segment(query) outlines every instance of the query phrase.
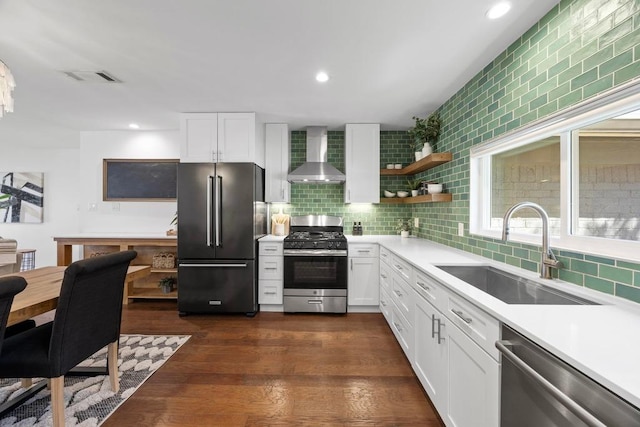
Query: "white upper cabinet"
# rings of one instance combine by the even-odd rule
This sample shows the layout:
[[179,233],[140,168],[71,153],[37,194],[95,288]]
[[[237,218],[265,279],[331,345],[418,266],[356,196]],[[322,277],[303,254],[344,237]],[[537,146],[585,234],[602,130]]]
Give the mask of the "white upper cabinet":
[[213,162],[217,152],[218,128],[217,113],[196,113],[192,114],[181,114],[181,135],[180,162]]
[[265,141],[266,145],[265,160],[265,202],[275,202],[290,203],[290,184],[287,180],[290,160],[290,136],[287,124],[277,123],[267,123],[265,126]]
[[255,113],[183,113],[181,117],[181,129],[182,135],[180,157],[181,162],[253,162],[264,168],[264,136],[261,130],[261,126],[257,125]]
[[345,128],[345,171],[346,179],[344,192],[345,203],[379,203],[380,183],[380,162],[379,158],[380,144],[380,124],[347,124]]

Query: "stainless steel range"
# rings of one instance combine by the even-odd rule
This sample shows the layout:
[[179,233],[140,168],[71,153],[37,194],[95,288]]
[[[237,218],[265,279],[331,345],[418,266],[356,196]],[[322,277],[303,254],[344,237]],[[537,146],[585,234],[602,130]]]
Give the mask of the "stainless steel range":
[[347,241],[343,233],[342,217],[324,216],[292,216],[290,224],[290,233],[284,240],[284,312],[304,312],[346,313],[347,303],[347,277],[348,273],[347,252]]

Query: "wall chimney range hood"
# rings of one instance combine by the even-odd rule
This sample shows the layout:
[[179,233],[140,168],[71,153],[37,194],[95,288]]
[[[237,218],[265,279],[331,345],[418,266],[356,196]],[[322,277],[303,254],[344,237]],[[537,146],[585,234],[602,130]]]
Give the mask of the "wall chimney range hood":
[[294,183],[323,183],[328,184],[343,183],[345,180],[345,175],[333,166],[327,162],[327,148],[328,144],[327,135],[327,128],[322,126],[309,126],[306,130],[307,134],[306,149],[306,162],[287,175],[287,181]]

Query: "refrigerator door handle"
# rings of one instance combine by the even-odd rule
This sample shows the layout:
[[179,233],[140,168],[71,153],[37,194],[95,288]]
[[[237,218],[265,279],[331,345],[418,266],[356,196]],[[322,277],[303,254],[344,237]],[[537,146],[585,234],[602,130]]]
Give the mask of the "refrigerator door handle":
[[196,263],[190,264],[192,263],[179,263],[179,267],[203,267],[212,268],[210,267],[217,268],[246,268],[247,264],[245,263],[229,264],[212,264]]
[[215,235],[215,241],[216,247],[220,247],[222,243],[221,240],[221,207],[222,203],[221,198],[221,177],[216,175],[216,195],[215,218],[215,222],[216,226]]
[[207,246],[212,246],[211,235],[212,212],[211,214],[212,206],[212,198],[213,176],[208,176],[207,185],[206,210],[207,217],[206,220],[206,242]]

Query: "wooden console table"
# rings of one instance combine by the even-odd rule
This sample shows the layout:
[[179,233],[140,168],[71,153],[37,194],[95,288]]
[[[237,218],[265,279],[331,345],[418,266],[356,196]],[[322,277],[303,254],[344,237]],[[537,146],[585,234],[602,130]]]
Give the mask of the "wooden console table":
[[[69,237],[53,237],[57,245],[57,265],[66,266],[72,262],[72,247],[76,245],[83,246],[83,259],[100,254],[128,250],[134,250],[139,253],[130,265],[153,265],[153,256],[162,253],[170,253],[177,259],[177,240],[175,236],[159,236],[155,237],[125,236],[121,237],[103,236],[73,236]],[[177,269],[178,268],[151,268],[149,276],[128,283],[125,289],[124,304],[136,299],[177,299],[177,289],[167,294],[162,292],[158,285],[160,279],[167,276],[177,276]]]

